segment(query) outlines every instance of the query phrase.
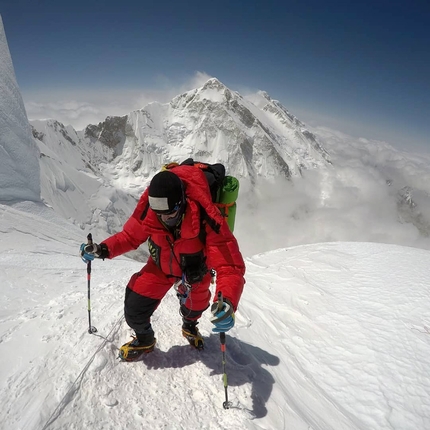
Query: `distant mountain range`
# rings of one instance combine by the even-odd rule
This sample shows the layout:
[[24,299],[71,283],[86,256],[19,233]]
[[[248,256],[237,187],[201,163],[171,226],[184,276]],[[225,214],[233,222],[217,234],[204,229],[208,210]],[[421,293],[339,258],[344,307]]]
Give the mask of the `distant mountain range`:
[[151,103],[142,109],[121,117],[109,117],[97,125],[88,125],[84,131],[78,133],[69,127],[63,127],[57,122],[34,122],[34,136],[43,142],[47,134],[52,135],[46,126],[71,144],[86,144],[90,147],[102,144],[99,162],[114,163],[116,169],[120,168],[130,180],[145,178],[155,173],[163,163],[170,161],[179,161],[183,158],[192,157],[204,161],[222,162],[229,168],[231,174],[252,179],[259,175],[266,177],[283,176],[298,176],[303,169],[325,166],[330,162],[328,154],[315,137],[299,120],[288,112],[279,102],[272,100],[267,93],[261,92],[247,99],[229,89],[213,77],[203,87],[177,96],[169,104]]
[[[86,229],[90,229],[102,236],[118,231],[133,209],[136,201],[151,179],[164,163],[174,161],[179,162],[189,157],[206,162],[223,162],[229,173],[238,177],[250,190],[261,179],[271,182],[281,179],[298,185],[307,171],[318,171],[324,177],[336,177],[338,166],[326,146],[327,139],[320,139],[278,101],[261,91],[251,96],[244,97],[228,88],[213,77],[201,87],[177,96],[165,105],[155,102],[121,117],[111,116],[96,125],[89,125],[82,131],[77,131],[54,120],[31,121],[34,136],[41,152],[41,176],[42,198],[56,211]],[[430,236],[430,217],[422,213],[414,202],[414,188],[393,178],[392,172],[385,168],[378,171],[386,183],[387,191],[397,206],[399,223],[409,223],[415,226],[423,237]],[[298,217],[297,213],[306,214],[312,209],[302,208],[291,216]],[[327,199],[327,192],[321,190],[321,200]],[[331,188],[323,182],[318,186]]]
[[[142,109],[121,117],[109,117],[97,125],[88,125],[85,130],[79,132],[54,120],[32,121],[33,134],[41,150],[42,194],[45,201],[64,216],[73,220],[82,226],[97,224],[110,233],[117,230],[119,226],[131,212],[136,200],[154,174],[167,162],[184,160],[189,157],[206,162],[223,162],[231,174],[254,183],[258,177],[271,178],[282,177],[286,178],[299,177],[304,169],[323,168],[331,164],[328,153],[309,130],[277,101],[271,99],[267,93],[261,92],[247,99],[229,89],[218,80],[214,78],[207,81],[203,87],[179,95],[168,104],[151,103]],[[86,201],[87,210],[77,210]]]

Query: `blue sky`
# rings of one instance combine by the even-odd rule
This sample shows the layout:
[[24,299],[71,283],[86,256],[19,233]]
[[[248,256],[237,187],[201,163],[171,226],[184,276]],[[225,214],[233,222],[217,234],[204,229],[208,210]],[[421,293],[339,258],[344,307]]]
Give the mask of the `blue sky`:
[[363,0],[359,2],[339,1],[185,1],[85,1],[66,2],[35,0],[3,0],[0,9],[18,81],[30,118],[49,116],[65,121],[68,114],[71,122],[85,121],[85,112],[94,116],[108,114],[125,114],[153,99],[164,102],[183,90],[192,88],[199,79],[214,75],[231,89],[244,93],[265,90],[305,123],[331,127],[356,136],[378,139],[406,148],[430,150],[430,5],[429,1]]

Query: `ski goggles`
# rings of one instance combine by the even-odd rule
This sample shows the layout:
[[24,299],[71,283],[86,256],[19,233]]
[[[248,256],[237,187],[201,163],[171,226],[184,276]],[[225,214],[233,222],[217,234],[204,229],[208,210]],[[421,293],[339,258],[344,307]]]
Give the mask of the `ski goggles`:
[[163,213],[165,214],[157,214],[157,216],[161,221],[163,223],[167,226],[170,227],[174,227],[178,225],[182,219],[183,214],[180,210],[180,208],[179,207],[176,211],[168,213],[169,214]]
[[164,210],[157,210],[153,209],[153,210],[158,216],[165,215],[173,215],[180,210],[181,206],[181,203],[177,203],[172,209],[168,211]]

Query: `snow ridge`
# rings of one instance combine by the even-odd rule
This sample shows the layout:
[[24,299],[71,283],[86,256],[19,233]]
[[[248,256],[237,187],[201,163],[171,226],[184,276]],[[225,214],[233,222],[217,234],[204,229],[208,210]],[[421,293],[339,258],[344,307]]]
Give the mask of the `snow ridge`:
[[363,243],[330,243],[281,249],[247,258],[247,282],[236,318],[236,326],[227,334],[226,353],[229,397],[234,406],[227,411],[223,409],[224,394],[219,336],[211,333],[209,317],[205,312],[198,327],[205,339],[205,350],[200,352],[190,347],[182,336],[178,302],[173,290],[169,292],[153,316],[153,325],[157,339],[157,349],[140,362],[124,364],[117,359],[118,347],[130,338],[131,331],[123,320],[123,292],[129,276],[141,269],[141,264],[126,258],[94,262],[92,274],[92,321],[99,333],[88,335],[86,267],[77,255],[76,239],[79,230],[42,205],[26,203],[14,207],[0,204],[1,234],[7,239],[0,242],[0,283],[3,295],[0,324],[0,350],[3,364],[0,369],[1,422],[8,428],[57,430],[69,428],[101,430],[123,428],[134,430],[145,428],[177,430],[278,429],[313,430],[426,430],[430,426],[429,303],[428,269],[430,262],[430,251],[392,245]]

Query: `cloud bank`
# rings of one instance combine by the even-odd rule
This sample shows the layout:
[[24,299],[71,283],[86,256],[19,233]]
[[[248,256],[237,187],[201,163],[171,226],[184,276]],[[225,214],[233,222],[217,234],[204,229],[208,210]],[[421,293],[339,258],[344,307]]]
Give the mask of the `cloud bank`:
[[430,156],[408,154],[397,150],[386,143],[353,138],[340,132],[321,128],[318,133],[333,161],[333,168],[304,171],[302,178],[291,181],[279,179],[272,182],[261,179],[253,186],[242,181],[235,232],[247,256],[275,249],[310,243],[346,241],[392,243],[421,248],[430,249]]
[[194,75],[185,80],[182,84],[177,84],[162,76],[157,77],[158,89],[138,88],[94,89],[84,90],[80,89],[42,90],[35,92],[22,92],[28,117],[32,120],[54,119],[66,125],[71,125],[77,130],[82,130],[89,124],[96,124],[102,121],[108,116],[122,116],[139,109],[151,102],[167,103],[175,96],[189,90],[200,87],[212,77],[206,73],[197,71]]

